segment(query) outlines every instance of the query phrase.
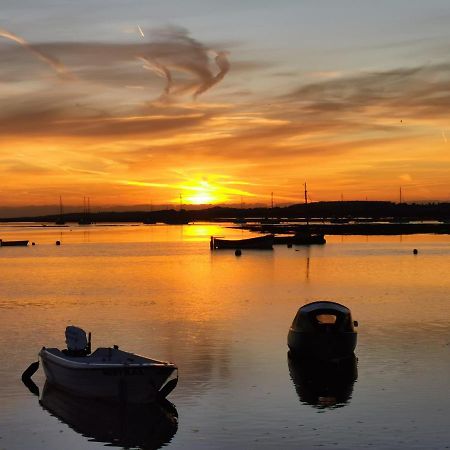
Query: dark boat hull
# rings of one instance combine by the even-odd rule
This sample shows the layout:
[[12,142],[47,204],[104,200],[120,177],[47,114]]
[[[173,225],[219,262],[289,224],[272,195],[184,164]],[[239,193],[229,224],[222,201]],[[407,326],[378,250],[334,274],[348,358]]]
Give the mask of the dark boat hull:
[[296,245],[322,245],[326,243],[326,241],[323,234],[296,234],[293,239],[293,244]]
[[236,240],[229,240],[217,238],[212,237],[210,244],[212,250],[219,249],[257,249],[268,250],[273,248],[274,239],[273,235],[268,235],[266,236]]
[[288,334],[288,346],[293,356],[299,357],[310,358],[323,361],[327,361],[347,358],[353,356],[357,341],[357,332],[351,332],[325,333],[303,332],[296,331],[291,328]]
[[7,241],[0,240],[0,246],[27,246],[29,242],[28,240]]

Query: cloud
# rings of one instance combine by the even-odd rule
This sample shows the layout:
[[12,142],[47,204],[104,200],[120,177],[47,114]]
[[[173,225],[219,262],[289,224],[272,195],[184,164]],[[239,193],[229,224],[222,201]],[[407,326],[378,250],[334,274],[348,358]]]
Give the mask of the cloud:
[[72,77],[72,76],[66,67],[57,59],[49,55],[42,51],[37,47],[32,45],[23,38],[8,31],[4,29],[0,28],[0,36],[11,41],[15,42],[27,50],[37,58],[45,63],[49,66],[59,75],[63,77],[68,78]]
[[[138,135],[146,134],[156,136],[173,129],[181,130],[199,125],[204,121],[203,115],[194,115],[198,111],[204,111],[207,107],[197,101],[186,106],[186,101],[180,102],[180,107],[173,104],[174,98],[188,93],[197,98],[222,81],[230,68],[226,51],[213,48],[192,38],[186,28],[168,27],[145,34],[151,41],[145,44],[142,39],[132,44],[102,43],[47,43],[32,45],[21,38],[5,30],[0,30],[0,35],[21,46],[0,45],[0,59],[9,61],[0,67],[0,79],[9,85],[5,91],[4,106],[0,112],[0,130],[4,136],[13,135],[99,136]],[[25,48],[60,74],[73,74],[71,83],[57,84],[47,77],[38,77],[38,68],[33,66],[35,62],[24,53],[21,47]],[[144,70],[150,71],[166,81],[162,91],[158,81],[149,77]],[[60,64],[60,58],[64,59],[66,65]],[[163,119],[160,108],[164,109]]]
[[450,100],[450,62],[422,67],[405,68],[382,72],[363,73],[310,84],[301,87],[284,96],[284,102],[290,104],[297,104],[304,113],[312,113],[335,114],[339,113],[354,114],[364,113],[368,116],[384,115],[385,119],[394,118],[416,117],[420,118],[431,117],[442,117],[446,110]]

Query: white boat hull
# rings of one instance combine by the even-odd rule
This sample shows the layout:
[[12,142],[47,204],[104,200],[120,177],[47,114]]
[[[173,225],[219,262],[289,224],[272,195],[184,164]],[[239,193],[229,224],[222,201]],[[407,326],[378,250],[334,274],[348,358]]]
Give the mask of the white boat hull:
[[[177,382],[177,369],[175,365],[158,361],[154,361],[115,349],[98,349],[98,351],[109,351],[112,356],[109,360],[105,352],[105,358],[98,358],[95,351],[92,356],[82,357],[68,357],[58,350],[43,348],[39,354],[46,377],[49,382],[65,390],[78,395],[94,398],[117,400],[131,402],[150,402],[166,396],[175,386]],[[117,356],[125,356],[132,355],[124,362]],[[132,359],[136,356],[136,362],[127,361]]]

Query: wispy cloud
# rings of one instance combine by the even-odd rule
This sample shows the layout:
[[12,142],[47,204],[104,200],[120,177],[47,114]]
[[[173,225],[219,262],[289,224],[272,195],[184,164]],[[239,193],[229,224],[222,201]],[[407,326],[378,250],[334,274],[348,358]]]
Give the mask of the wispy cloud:
[[11,41],[15,42],[27,50],[37,58],[45,63],[53,69],[60,76],[68,78],[72,77],[72,75],[64,65],[57,59],[49,55],[42,51],[37,47],[32,45],[23,38],[11,32],[4,29],[0,28],[0,36]]

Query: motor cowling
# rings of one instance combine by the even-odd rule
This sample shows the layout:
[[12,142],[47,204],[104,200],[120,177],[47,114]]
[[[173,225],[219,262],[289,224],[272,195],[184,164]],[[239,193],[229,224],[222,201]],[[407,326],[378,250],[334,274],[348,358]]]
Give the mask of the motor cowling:
[[68,353],[75,356],[79,356],[86,355],[90,353],[90,344],[87,339],[86,332],[82,329],[78,327],[74,326],[67,326],[65,332],[66,342]]

